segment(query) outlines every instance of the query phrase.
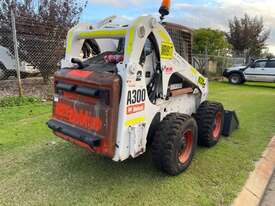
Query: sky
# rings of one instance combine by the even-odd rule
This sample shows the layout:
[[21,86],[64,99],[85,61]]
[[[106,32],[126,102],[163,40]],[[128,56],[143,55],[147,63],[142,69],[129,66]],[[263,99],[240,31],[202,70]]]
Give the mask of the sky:
[[[269,51],[275,54],[275,5],[274,0],[199,0],[172,0],[172,5],[170,14],[166,19],[166,21],[179,23],[194,29],[202,27],[218,29],[228,31],[228,20],[233,18],[234,16],[241,17],[246,13],[252,16],[262,17],[266,28],[271,30],[271,35],[267,42]],[[81,17],[81,22],[95,22],[101,20],[106,17],[114,15],[120,16],[129,19],[133,19],[139,16],[148,14],[158,16],[158,10],[162,0],[88,0],[89,2],[87,7]]]

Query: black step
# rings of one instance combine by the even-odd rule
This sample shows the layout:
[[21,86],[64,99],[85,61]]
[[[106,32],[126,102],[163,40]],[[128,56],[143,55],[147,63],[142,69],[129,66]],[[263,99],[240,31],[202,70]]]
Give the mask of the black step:
[[52,119],[47,122],[48,127],[53,130],[53,131],[58,132],[77,140],[87,144],[92,147],[96,147],[99,146],[100,140],[103,138],[98,135],[96,135],[92,133],[87,132],[82,129],[77,128],[65,123]]

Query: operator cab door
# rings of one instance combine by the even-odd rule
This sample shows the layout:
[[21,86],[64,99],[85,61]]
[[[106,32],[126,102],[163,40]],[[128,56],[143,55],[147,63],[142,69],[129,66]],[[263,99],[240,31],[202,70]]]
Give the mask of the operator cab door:
[[275,82],[275,60],[268,60],[266,66],[265,71],[264,69],[266,76],[266,81],[269,82]]
[[267,61],[265,60],[258,60],[260,61],[255,61],[255,63],[250,65],[244,72],[245,76],[246,76],[246,80],[251,81],[267,81],[266,70],[265,71]]

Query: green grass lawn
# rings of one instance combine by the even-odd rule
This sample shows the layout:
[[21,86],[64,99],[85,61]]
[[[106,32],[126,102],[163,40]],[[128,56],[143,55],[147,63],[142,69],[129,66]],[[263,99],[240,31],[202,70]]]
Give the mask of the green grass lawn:
[[[265,148],[271,136],[275,134],[275,84],[251,83],[239,86],[233,86],[226,83],[211,82],[210,87],[210,99],[222,102],[226,109],[237,110],[242,127],[229,138],[223,138],[216,147],[209,149],[199,147],[191,166],[187,171],[176,177],[169,177],[154,168],[149,153],[138,158],[119,163],[113,162],[106,158],[88,152],[78,147],[54,137],[45,124],[51,113],[51,103],[37,103],[33,105],[0,109],[0,205],[117,205],[189,205],[229,205],[241,189],[249,173]],[[52,140],[57,144],[51,144]]]

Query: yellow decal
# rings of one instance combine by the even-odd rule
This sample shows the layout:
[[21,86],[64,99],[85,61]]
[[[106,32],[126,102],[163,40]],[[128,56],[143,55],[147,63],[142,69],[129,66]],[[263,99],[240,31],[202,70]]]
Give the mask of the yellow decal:
[[162,42],[161,47],[161,58],[168,59],[172,59],[173,57],[174,52],[174,48],[173,43],[167,42]]
[[[101,37],[107,36],[105,37],[118,36],[122,36],[122,37],[126,35],[127,34],[127,30],[125,29],[114,30],[110,30],[104,29],[106,30],[97,30],[85,32],[79,32],[78,34],[78,38],[83,39],[93,37]],[[72,49],[73,34],[74,30],[70,30],[68,35],[67,48],[66,53],[71,53]]]
[[193,67],[191,67],[191,72],[192,70],[193,75],[198,75],[198,71]]
[[107,36],[105,37],[116,36],[125,36],[127,32],[127,30],[123,29],[119,29],[121,30],[99,30],[84,32],[80,32],[78,33],[78,37],[82,38],[97,37],[103,37]]
[[171,42],[170,38],[169,37],[164,31],[160,30],[159,29],[159,34],[163,40],[163,41],[167,42]]
[[130,28],[129,36],[128,41],[128,42],[126,50],[127,55],[130,55],[132,51],[134,37],[136,30],[136,28],[142,17],[139,17],[132,25]]
[[206,83],[205,77],[204,79],[201,75],[198,79],[198,83],[203,87],[205,87]]
[[130,120],[125,121],[125,125],[127,126],[131,126],[145,121],[145,117],[143,115],[142,117],[138,117]]
[[69,31],[67,44],[67,48],[66,53],[71,53],[71,47],[73,35],[73,31]]

